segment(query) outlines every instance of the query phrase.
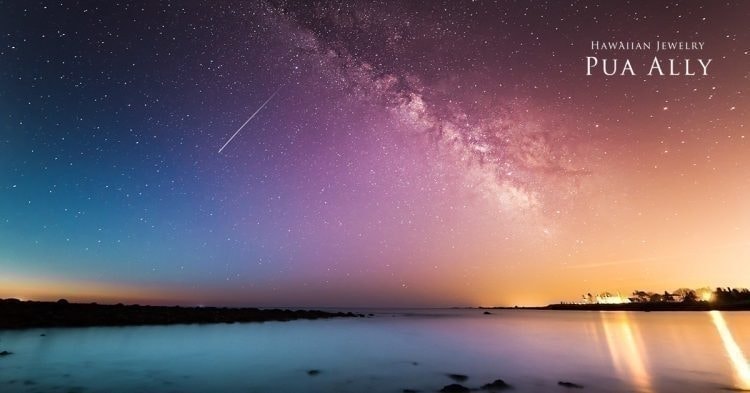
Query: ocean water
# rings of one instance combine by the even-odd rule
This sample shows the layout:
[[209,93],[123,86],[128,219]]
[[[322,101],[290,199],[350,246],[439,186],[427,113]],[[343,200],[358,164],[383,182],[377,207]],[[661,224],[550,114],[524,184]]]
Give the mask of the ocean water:
[[[750,354],[750,312],[650,312],[605,312],[494,310],[488,316],[477,310],[380,310],[371,318],[236,324],[40,329],[0,332],[0,350],[13,351],[13,355],[0,357],[0,392],[401,392],[406,389],[432,393],[453,382],[446,374],[455,373],[469,376],[462,384],[473,389],[502,378],[518,392],[553,392],[576,391],[558,385],[558,380],[582,384],[585,392],[707,392],[750,388],[750,369],[746,354]],[[319,370],[318,375],[309,375],[308,370]]]

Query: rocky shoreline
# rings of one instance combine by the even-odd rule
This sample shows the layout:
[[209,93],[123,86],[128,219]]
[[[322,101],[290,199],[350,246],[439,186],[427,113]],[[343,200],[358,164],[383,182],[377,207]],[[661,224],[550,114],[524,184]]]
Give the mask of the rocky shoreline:
[[304,319],[312,320],[326,318],[351,317],[363,317],[364,315],[347,312],[329,312],[317,310],[300,310],[278,309],[198,307],[125,305],[121,304],[111,305],[72,303],[62,299],[56,302],[21,301],[17,299],[0,299],[0,329],[16,329],[50,327],[126,326],[135,325],[205,324],[218,323],[285,321]]

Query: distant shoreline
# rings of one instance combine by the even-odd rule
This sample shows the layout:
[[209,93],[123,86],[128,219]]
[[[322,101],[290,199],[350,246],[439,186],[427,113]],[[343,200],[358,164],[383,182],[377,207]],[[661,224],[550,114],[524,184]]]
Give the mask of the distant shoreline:
[[220,323],[286,321],[305,319],[310,320],[328,318],[351,317],[361,317],[365,315],[348,312],[331,312],[316,310],[305,310],[238,308],[124,305],[104,305],[93,303],[70,303],[64,300],[53,302],[21,301],[17,299],[0,299],[0,329],[15,329],[61,327],[124,326],[141,325],[203,324]]
[[524,307],[517,306],[511,307],[476,307],[480,310],[541,310],[593,311],[637,311],[641,312],[662,311],[693,311],[698,312],[715,311],[750,311],[750,303],[724,304],[715,304],[707,302],[695,302],[689,303],[677,302],[673,303],[669,302],[647,302],[645,303],[602,304],[551,304],[546,306]]

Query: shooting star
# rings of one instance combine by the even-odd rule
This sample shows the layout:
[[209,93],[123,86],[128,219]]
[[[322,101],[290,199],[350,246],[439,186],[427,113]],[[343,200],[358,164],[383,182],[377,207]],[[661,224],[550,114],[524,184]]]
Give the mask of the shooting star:
[[236,131],[225,143],[218,151],[220,154],[223,150],[238,134],[261,110],[270,102],[279,91],[281,88],[280,86],[246,121],[239,127]]

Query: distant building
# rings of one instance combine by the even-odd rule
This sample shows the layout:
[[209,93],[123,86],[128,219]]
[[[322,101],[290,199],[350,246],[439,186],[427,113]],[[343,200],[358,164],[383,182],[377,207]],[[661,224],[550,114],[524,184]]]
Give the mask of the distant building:
[[596,299],[597,303],[602,304],[617,304],[630,303],[629,299],[620,295],[619,293],[616,295],[606,292],[597,296]]
[[614,294],[608,292],[604,292],[594,296],[590,293],[582,296],[583,302],[585,304],[618,304],[629,303],[632,301],[626,297],[622,297],[620,293]]

